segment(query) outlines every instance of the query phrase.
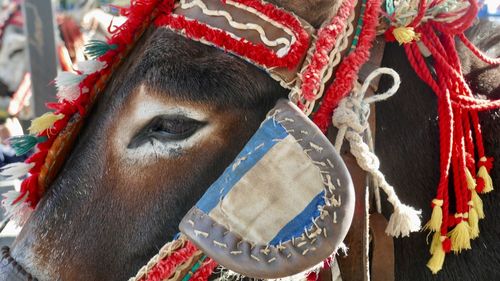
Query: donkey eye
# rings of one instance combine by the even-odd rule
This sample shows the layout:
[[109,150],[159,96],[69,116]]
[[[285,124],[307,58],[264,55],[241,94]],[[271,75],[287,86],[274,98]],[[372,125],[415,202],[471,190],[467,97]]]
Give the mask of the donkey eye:
[[135,148],[153,140],[156,140],[161,142],[178,141],[189,138],[191,136],[199,129],[207,123],[179,115],[172,116],[170,115],[155,116],[149,123],[134,136],[127,148]]

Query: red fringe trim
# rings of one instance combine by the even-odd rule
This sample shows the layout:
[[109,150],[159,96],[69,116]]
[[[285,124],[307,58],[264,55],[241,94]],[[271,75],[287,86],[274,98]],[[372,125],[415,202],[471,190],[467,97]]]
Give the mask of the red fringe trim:
[[[64,114],[64,118],[55,122],[53,127],[37,135],[49,137],[47,141],[37,145],[37,152],[32,155],[25,163],[34,163],[35,165],[30,171],[31,176],[24,180],[21,186],[21,195],[15,202],[19,202],[28,191],[29,195],[26,201],[34,208],[43,194],[39,194],[38,175],[45,161],[48,151],[59,134],[67,125],[70,119],[77,113],[83,116],[87,115],[86,109],[90,101],[90,93],[82,94],[73,102],[63,101],[60,103],[48,103],[47,107],[55,110],[56,114]],[[156,8],[161,2],[162,6],[169,5],[173,8],[173,0],[168,0],[164,1],[158,0],[138,0],[133,1],[127,13],[128,19],[124,24],[115,30],[112,38],[108,40],[108,44],[114,44],[118,46],[116,50],[111,50],[98,59],[107,63],[107,68],[97,73],[92,74],[86,77],[80,84],[81,89],[85,88],[92,90],[95,84],[101,75],[109,75],[114,64],[120,59],[119,55],[128,48],[133,41],[137,33],[143,26],[144,22],[150,18]]]
[[198,249],[190,241],[186,241],[186,243],[183,248],[179,249],[166,258],[160,261],[149,271],[145,280],[150,281],[160,281],[165,280],[171,276],[175,271],[178,266],[189,259]]
[[318,33],[318,38],[316,42],[314,53],[310,63],[307,67],[306,71],[302,74],[302,80],[301,89],[303,97],[309,101],[315,100],[315,95],[314,91],[318,90],[321,86],[322,78],[320,74],[328,65],[330,52],[333,50],[339,35],[343,30],[347,23],[349,15],[354,11],[354,5],[355,1],[351,0],[348,0],[343,2],[336,15],[329,24],[321,28]]

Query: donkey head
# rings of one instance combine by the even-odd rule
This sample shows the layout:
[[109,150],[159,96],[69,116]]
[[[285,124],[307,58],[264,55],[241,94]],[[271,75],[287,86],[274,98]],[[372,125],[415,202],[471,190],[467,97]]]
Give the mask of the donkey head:
[[[28,271],[40,280],[123,280],[133,275],[167,241],[178,231],[177,226],[183,216],[232,160],[257,128],[277,99],[287,95],[287,91],[262,71],[240,59],[216,49],[184,38],[164,28],[148,30],[126,61],[114,75],[107,89],[99,98],[67,162],[12,246],[12,256]],[[317,27],[328,15],[336,1],[320,0],[296,1],[288,0],[277,0],[272,2],[294,12]],[[14,280],[16,275],[5,267],[0,275],[0,280]]]

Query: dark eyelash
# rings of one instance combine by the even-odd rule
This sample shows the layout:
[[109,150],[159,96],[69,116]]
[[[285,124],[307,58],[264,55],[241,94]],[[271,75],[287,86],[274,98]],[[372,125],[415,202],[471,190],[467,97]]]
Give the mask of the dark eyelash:
[[191,136],[200,128],[206,124],[206,122],[196,120],[180,115],[161,115],[154,118],[143,128],[133,138],[127,148],[136,148],[154,139],[162,142],[175,141],[186,139]]

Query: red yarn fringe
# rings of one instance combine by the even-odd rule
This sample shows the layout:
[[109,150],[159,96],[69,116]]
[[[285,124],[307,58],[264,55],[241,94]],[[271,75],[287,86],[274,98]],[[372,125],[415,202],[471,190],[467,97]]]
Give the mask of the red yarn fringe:
[[338,38],[340,34],[344,29],[347,23],[349,15],[355,11],[354,6],[356,1],[352,0],[347,0],[342,3],[339,9],[336,16],[332,18],[331,22],[321,28],[318,32],[318,38],[315,45],[314,54],[302,77],[301,91],[304,98],[309,101],[313,101],[315,98],[315,93],[321,86],[323,76],[319,74],[328,66],[329,60],[329,55],[335,46]]
[[193,256],[198,249],[190,241],[186,241],[184,247],[175,251],[171,255],[164,259],[160,261],[148,272],[147,277],[143,280],[148,281],[160,281],[168,279],[175,271],[178,266],[186,261]]
[[348,95],[351,91],[358,76],[357,74],[364,63],[368,60],[373,42],[376,35],[376,29],[378,22],[378,16],[380,12],[380,0],[367,1],[365,13],[363,20],[363,25],[358,44],[355,50],[346,57],[339,66],[335,75],[336,78],[334,82],[328,89],[318,110],[314,116],[314,121],[325,134],[331,122],[331,118],[333,114],[333,110],[337,107],[340,100]]
[[215,269],[218,265],[215,261],[210,258],[207,258],[205,262],[203,264],[193,275],[190,279],[190,281],[207,281],[214,271]]

